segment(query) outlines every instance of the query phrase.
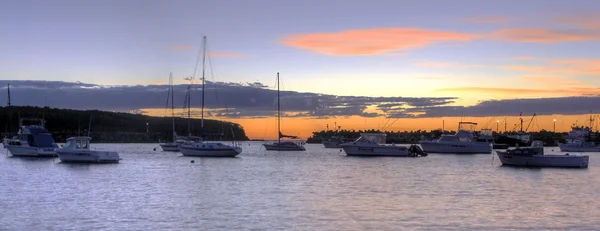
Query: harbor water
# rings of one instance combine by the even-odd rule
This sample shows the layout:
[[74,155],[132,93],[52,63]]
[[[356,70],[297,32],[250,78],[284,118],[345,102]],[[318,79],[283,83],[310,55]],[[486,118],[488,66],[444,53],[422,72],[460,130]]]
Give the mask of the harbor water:
[[[97,149],[119,151],[122,161],[117,164],[63,164],[56,158],[24,158],[0,156],[0,230],[353,230],[600,230],[600,153],[590,153],[590,166],[586,169],[520,168],[502,166],[495,155],[487,154],[468,155],[434,154],[419,158],[373,157],[369,158],[347,157],[338,149],[325,149],[319,144],[308,144],[306,152],[287,152],[265,151],[260,142],[242,142],[243,153],[236,158],[212,158],[184,157],[179,153],[162,152],[156,144],[92,144]],[[552,153],[556,148],[546,148],[546,153]]]

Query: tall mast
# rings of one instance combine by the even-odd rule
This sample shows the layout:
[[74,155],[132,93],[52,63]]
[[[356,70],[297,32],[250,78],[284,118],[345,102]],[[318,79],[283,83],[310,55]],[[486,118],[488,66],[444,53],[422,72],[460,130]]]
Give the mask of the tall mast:
[[281,136],[280,123],[280,93],[279,76],[279,72],[277,72],[277,108],[278,112],[277,117],[278,115],[278,122],[277,127],[278,132],[277,137],[278,135],[278,143],[280,143]]
[[8,84],[8,101],[7,106],[9,106],[10,108],[11,104],[11,99],[10,88],[10,84]]
[[206,36],[204,36],[203,39],[203,49],[202,68],[202,92],[201,111],[201,136],[205,135],[204,134],[204,115],[205,95],[205,74],[206,54]]
[[172,126],[173,138],[173,142],[175,142],[175,126],[174,109],[174,95],[173,90],[174,92],[173,83],[173,78],[172,73],[170,73],[169,84],[170,82],[170,87],[169,87],[171,95],[170,94],[171,100],[172,118]]
[[188,136],[189,136],[193,135],[191,133],[191,107],[190,109],[191,105],[190,101],[191,99],[191,84],[192,84],[191,82],[189,86],[188,84],[188,89],[186,97],[187,97],[187,105],[188,113],[187,111],[188,117]]

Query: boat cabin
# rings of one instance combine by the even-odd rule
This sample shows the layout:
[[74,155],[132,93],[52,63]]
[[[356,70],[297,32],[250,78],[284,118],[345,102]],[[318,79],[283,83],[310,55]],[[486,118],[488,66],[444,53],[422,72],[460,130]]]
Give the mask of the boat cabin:
[[534,141],[533,141],[531,146],[529,147],[518,147],[514,149],[507,150],[507,154],[518,156],[527,156],[540,155],[544,155],[543,142],[538,140]]
[[17,143],[22,144],[27,143],[30,147],[53,148],[57,147],[54,140],[52,136],[47,129],[41,126],[35,125],[26,125],[21,127],[18,133],[18,142],[15,141],[11,142],[15,144]]
[[82,136],[80,137],[72,137],[68,138],[64,146],[63,145],[63,149],[70,149],[85,150],[89,150],[90,148],[90,143],[91,137],[86,137]]

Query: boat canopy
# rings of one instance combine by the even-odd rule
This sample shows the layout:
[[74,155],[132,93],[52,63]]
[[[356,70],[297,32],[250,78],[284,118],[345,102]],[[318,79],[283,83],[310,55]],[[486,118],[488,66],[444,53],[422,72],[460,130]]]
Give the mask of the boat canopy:
[[356,141],[366,140],[374,142],[378,144],[385,144],[386,142],[386,134],[384,133],[362,133],[361,135]]

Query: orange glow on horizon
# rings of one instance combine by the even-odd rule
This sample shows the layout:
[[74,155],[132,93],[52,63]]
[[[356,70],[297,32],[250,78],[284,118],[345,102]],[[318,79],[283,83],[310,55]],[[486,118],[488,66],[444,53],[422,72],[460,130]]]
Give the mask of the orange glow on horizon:
[[[330,130],[334,130],[334,123],[342,129],[355,130],[366,130],[371,129],[391,131],[404,131],[429,130],[441,129],[444,123],[444,130],[456,130],[460,121],[468,121],[478,123],[477,129],[489,128],[496,132],[497,129],[501,132],[505,131],[505,120],[506,122],[506,131],[518,131],[520,126],[519,116],[462,117],[410,118],[390,119],[382,117],[370,117],[350,116],[348,117],[322,118],[296,117],[283,117],[281,121],[281,132],[287,135],[296,135],[303,139],[310,137],[313,132],[326,130],[328,124]],[[245,130],[247,136],[251,139],[263,139],[272,140],[277,139],[277,122],[276,117],[248,118],[224,118],[204,117],[208,119],[214,119],[232,122],[240,124]],[[537,116],[529,126],[528,131],[538,131],[544,129],[550,131],[554,131],[554,120],[556,120],[556,132],[569,132],[573,124],[584,125],[589,124],[589,115],[549,115]],[[170,111],[163,109],[144,109],[144,114],[152,116],[170,116]],[[524,121],[523,129],[526,129],[532,116],[530,115],[525,115],[522,117]],[[182,116],[183,108],[175,115]]]

